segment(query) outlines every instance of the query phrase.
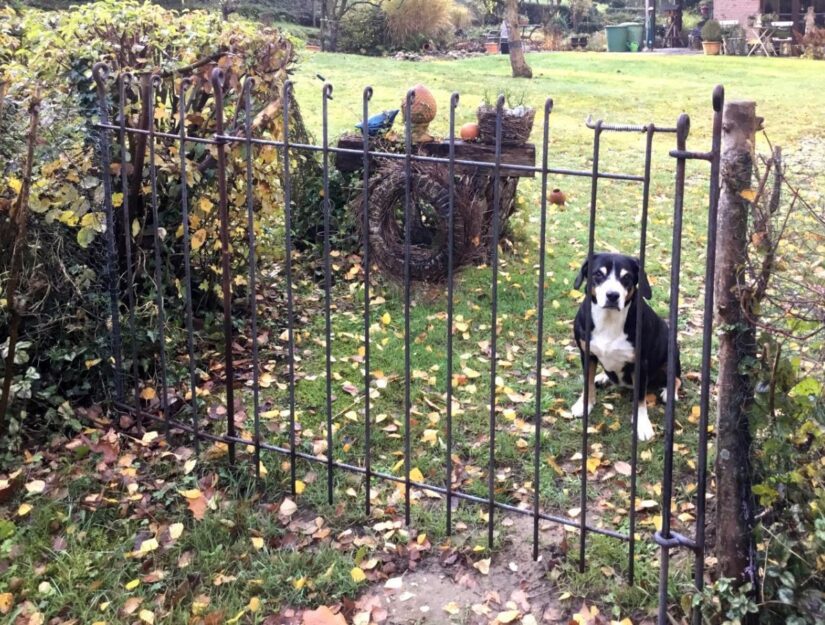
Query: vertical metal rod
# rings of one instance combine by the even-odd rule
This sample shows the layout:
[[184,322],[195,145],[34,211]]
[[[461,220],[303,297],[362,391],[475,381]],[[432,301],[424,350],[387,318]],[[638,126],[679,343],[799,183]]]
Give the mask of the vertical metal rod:
[[534,470],[533,483],[534,489],[533,512],[533,559],[538,560],[539,535],[540,479],[541,432],[542,411],[541,407],[542,389],[543,338],[544,324],[544,292],[545,270],[547,206],[548,169],[549,161],[549,121],[553,106],[553,98],[548,98],[545,103],[544,114],[544,128],[542,148],[541,209],[540,222],[538,286],[537,303],[536,376],[536,393],[534,421],[535,426],[534,439]]
[[[111,347],[114,360],[114,370],[115,392],[118,401],[123,402],[125,397],[123,380],[122,341],[120,320],[117,257],[115,246],[115,225],[112,198],[113,187],[111,172],[111,160],[109,130],[101,127],[99,134],[99,143],[104,194],[104,208],[106,223],[105,237],[107,254],[107,273],[112,331]],[[100,120],[102,124],[109,124],[108,98],[106,92],[106,83],[110,74],[109,67],[104,63],[100,62],[94,65],[93,74],[97,88]]]
[[257,266],[254,209],[254,180],[252,160],[252,118],[251,93],[255,83],[254,77],[247,77],[243,85],[243,105],[245,116],[244,128],[245,134],[247,221],[247,230],[249,246],[248,256],[249,274],[248,283],[249,295],[250,318],[252,337],[252,371],[253,393],[254,451],[255,472],[256,478],[260,481],[261,473],[260,447],[259,370],[259,352],[257,322]]
[[[634,378],[631,438],[631,470],[628,559],[628,583],[633,586],[635,574],[635,539],[636,517],[635,507],[637,488],[637,469],[638,437],[637,432],[641,376],[642,316],[643,300],[640,287],[635,292],[636,316],[635,350],[634,357]],[[655,129],[655,125],[651,123],[646,128],[644,174],[639,259],[639,283],[642,284],[642,278],[645,274],[646,248],[651,172],[652,150]]]
[[364,248],[362,265],[364,272],[364,382],[365,404],[364,418],[365,430],[365,513],[368,517],[371,512],[371,453],[372,449],[371,445],[370,382],[371,371],[370,366],[370,265],[369,197],[370,156],[369,151],[370,147],[368,122],[369,114],[369,102],[373,94],[372,86],[368,86],[363,90],[362,103],[362,113],[363,175],[362,179],[363,195],[362,235]]
[[500,171],[501,167],[502,119],[505,95],[499,94],[496,105],[496,121],[495,154],[493,173],[494,195],[492,213],[491,265],[492,270],[491,287],[491,339],[490,346],[491,356],[490,360],[489,427],[488,502],[488,517],[487,522],[488,548],[493,549],[495,497],[495,465],[496,423],[495,411],[496,405],[497,344],[498,270],[498,249],[500,233],[501,181]]
[[[674,428],[676,360],[677,356],[678,316],[683,203],[686,162],[685,157],[677,157],[674,202],[674,215],[672,245],[670,303],[668,338],[667,386],[667,398],[665,416],[664,460],[662,490],[662,525],[659,533],[664,540],[670,538]],[[667,625],[667,588],[669,573],[669,547],[662,545],[660,559],[659,600],[658,625]],[[677,124],[677,149],[685,152],[690,125],[689,117],[682,113]]]
[[295,350],[294,335],[294,312],[292,274],[291,181],[289,155],[289,108],[292,95],[292,82],[288,79],[283,86],[282,99],[284,144],[282,159],[283,163],[285,238],[285,263],[287,306],[288,365],[289,437],[290,473],[291,494],[296,497],[296,486],[297,474],[296,459],[295,384],[295,371],[294,354]]
[[171,428],[169,420],[168,391],[167,363],[166,358],[165,331],[164,290],[161,250],[159,214],[158,209],[157,174],[155,160],[155,132],[154,111],[156,90],[161,84],[162,80],[159,75],[152,75],[148,91],[148,100],[150,114],[148,144],[149,142],[149,167],[151,190],[151,203],[153,224],[156,295],[156,299],[158,311],[158,328],[159,350],[161,369],[161,404],[165,426],[165,435],[169,436]]
[[199,453],[200,442],[198,428],[197,387],[197,377],[195,363],[191,266],[191,237],[188,195],[186,147],[186,93],[191,85],[190,78],[184,78],[181,82],[179,96],[179,145],[181,188],[181,202],[184,245],[184,259],[186,302],[186,325],[190,380],[193,440],[195,451]]
[[325,82],[322,92],[323,181],[324,253],[325,322],[326,408],[327,442],[327,487],[328,503],[333,504],[333,458],[332,381],[331,360],[332,356],[331,347],[331,291],[330,230],[331,208],[329,198],[329,156],[328,133],[328,101],[331,97],[333,89],[331,84]]
[[[217,150],[220,223],[223,310],[224,324],[224,346],[226,387],[227,435],[234,438],[236,434],[234,418],[235,409],[234,398],[234,368],[232,347],[233,339],[231,289],[231,245],[229,237],[229,225],[227,192],[225,140],[216,136],[215,140]],[[215,101],[216,135],[224,135],[224,108],[223,93],[225,74],[221,68],[214,68],[211,74],[211,79]],[[235,442],[230,442],[228,446],[230,465],[235,463]]]
[[133,77],[131,73],[125,72],[119,76],[119,101],[118,105],[119,125],[120,169],[122,200],[121,208],[126,266],[126,278],[127,300],[129,308],[129,327],[131,343],[131,350],[134,404],[137,414],[138,427],[142,430],[143,420],[139,410],[140,404],[140,399],[135,309],[134,277],[133,272],[132,249],[132,238],[129,205],[129,178],[126,166],[128,159],[127,147],[125,102],[127,86],[131,84]]
[[584,573],[585,561],[587,505],[587,469],[588,447],[589,407],[590,400],[589,395],[590,344],[591,338],[590,333],[592,305],[590,292],[592,281],[596,213],[598,192],[600,144],[603,121],[599,119],[594,126],[593,161],[592,169],[588,240],[587,269],[584,313],[584,324],[586,329],[585,340],[585,361],[583,369],[584,376],[583,393],[584,408],[582,420],[582,456],[580,506],[579,568]]
[[[720,162],[723,106],[724,102],[724,88],[719,84],[713,91],[712,101],[714,112],[712,138],[708,220],[703,323],[703,341],[702,354],[698,456],[696,518],[696,541],[697,546],[694,579],[697,590],[702,590],[704,583],[705,536],[708,429],[711,375],[711,357],[713,334],[713,317],[717,222],[720,179]],[[700,625],[701,614],[695,609],[693,617],[694,625]]]
[[454,302],[454,231],[455,217],[454,213],[455,191],[455,114],[459,101],[459,93],[453,91],[450,101],[449,135],[448,174],[449,183],[448,213],[448,254],[447,263],[448,267],[447,284],[447,315],[446,324],[447,328],[446,395],[446,461],[445,465],[446,477],[446,532],[448,536],[452,536],[452,503],[453,499],[452,486],[452,456],[453,446],[452,423],[453,371],[453,324]]
[[415,95],[414,89],[409,89],[406,95],[405,105],[405,178],[404,213],[404,329],[404,360],[405,382],[404,409],[404,456],[405,486],[405,523],[410,524],[410,497],[411,493],[410,474],[410,458],[411,454],[410,443],[411,388],[410,371],[411,350],[410,341],[410,311],[411,289],[410,266],[411,238],[411,179],[412,173],[411,156],[412,150],[411,127],[412,106]]

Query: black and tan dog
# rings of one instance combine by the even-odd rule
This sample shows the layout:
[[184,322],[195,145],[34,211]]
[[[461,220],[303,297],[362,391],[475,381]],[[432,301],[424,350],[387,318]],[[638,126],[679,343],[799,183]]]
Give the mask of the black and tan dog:
[[[589,386],[587,414],[595,404],[596,387],[612,383],[633,388],[635,354],[637,289],[641,295],[637,302],[642,308],[640,385],[637,399],[638,407],[637,436],[642,441],[653,439],[654,431],[648,415],[645,398],[648,388],[665,388],[667,379],[668,326],[644,301],[651,298],[651,289],[637,259],[623,255],[602,253],[592,256],[592,281],[586,291],[588,295],[583,302],[575,319],[574,330],[575,339],[580,351],[585,381]],[[589,264],[585,261],[573,285],[578,289],[587,277]],[[584,392],[571,410],[574,416],[584,416]],[[675,398],[678,399],[681,371],[677,352]],[[590,362],[585,362],[585,340],[590,337]],[[585,328],[585,306],[590,306],[590,329]],[[596,376],[597,363],[601,365],[604,372]],[[666,402],[666,389],[661,396]]]

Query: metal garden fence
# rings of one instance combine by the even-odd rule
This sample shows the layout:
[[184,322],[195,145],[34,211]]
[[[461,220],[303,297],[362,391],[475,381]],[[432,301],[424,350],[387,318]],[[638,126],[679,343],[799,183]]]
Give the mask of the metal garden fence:
[[[712,95],[713,124],[711,149],[705,153],[686,150],[690,119],[683,113],[674,127],[611,124],[587,119],[587,127],[592,130],[592,170],[551,167],[548,141],[553,100],[548,98],[543,109],[543,135],[539,165],[529,166],[503,162],[501,134],[504,97],[498,97],[495,154],[492,162],[455,158],[455,125],[459,94],[451,95],[449,111],[449,151],[446,158],[417,154],[412,146],[410,121],[406,121],[403,154],[371,149],[367,125],[372,88],[363,89],[363,151],[331,147],[327,106],[334,88],[326,82],[322,90],[322,145],[293,142],[290,137],[291,81],[283,84],[283,139],[271,140],[252,137],[252,81],[247,79],[242,92],[243,134],[225,134],[223,91],[226,77],[222,68],[213,69],[215,132],[208,136],[189,136],[185,123],[179,123],[179,134],[127,126],[124,104],[132,75],[125,73],[118,77],[119,102],[112,122],[108,94],[109,68],[101,62],[93,68],[99,99],[99,131],[101,167],[105,193],[106,233],[116,408],[146,421],[159,421],[167,430],[190,434],[197,449],[199,441],[218,441],[227,444],[230,463],[236,462],[236,446],[253,446],[256,473],[264,451],[288,458],[293,489],[296,483],[296,461],[303,460],[326,468],[328,502],[334,501],[334,473],[341,471],[364,476],[366,515],[370,514],[372,485],[376,479],[403,485],[405,517],[409,524],[412,489],[425,489],[444,496],[447,534],[453,530],[453,503],[461,499],[487,508],[487,539],[492,547],[496,510],[531,517],[533,557],[539,554],[539,523],[543,520],[575,528],[579,530],[578,560],[584,570],[588,534],[601,534],[627,543],[628,581],[633,584],[637,534],[637,436],[638,402],[633,402],[630,490],[629,531],[625,533],[588,523],[587,494],[588,414],[581,419],[581,511],[578,519],[547,513],[540,508],[540,463],[542,440],[542,347],[545,329],[545,288],[548,176],[570,176],[590,179],[587,258],[593,258],[600,180],[613,180],[642,185],[639,260],[644,273],[651,180],[652,148],[657,135],[675,136],[675,148],[669,151],[676,164],[674,189],[667,392],[664,426],[661,529],[652,538],[661,548],[659,625],[667,623],[667,584],[671,549],[686,548],[695,555],[695,585],[701,589],[704,578],[708,427],[710,387],[714,260],[724,90],[717,86]],[[343,153],[363,159],[364,232],[368,232],[369,183],[372,158],[404,161],[406,186],[404,196],[404,398],[403,477],[373,469],[370,394],[371,267],[369,237],[363,237],[364,441],[364,465],[344,462],[333,457],[330,196],[330,154]],[[258,257],[252,192],[247,192],[247,257],[250,300],[254,437],[246,438],[237,434],[234,418],[235,374],[233,360],[232,274],[230,242],[227,191],[227,146],[244,146],[247,190],[252,188],[253,150],[268,146],[279,150],[283,162],[284,223],[284,286],[287,312],[287,354],[284,375],[288,388],[289,446],[269,443],[261,427],[256,291]],[[133,254],[128,216],[129,176],[121,175],[123,199],[122,231],[116,232],[111,154],[118,154],[125,164],[127,140],[141,134],[147,135],[149,194],[153,222],[155,283],[163,284],[158,214],[157,168],[154,155],[156,139],[175,140],[180,154],[180,199],[183,224],[185,315],[191,394],[186,407],[173,413],[169,407],[163,290],[157,288],[157,355],[161,380],[160,415],[144,409],[139,398],[136,352],[130,355],[135,383],[132,395],[127,389],[122,326],[135,333],[136,291],[122,275],[132,276]],[[495,493],[496,383],[497,368],[500,176],[503,167],[540,176],[541,192],[536,329],[533,504],[524,508],[497,500]],[[489,172],[495,184],[492,212],[490,329],[489,466],[486,498],[452,487],[454,283],[453,238],[456,168],[461,166]],[[447,239],[445,480],[439,484],[411,480],[411,338],[410,329],[411,169],[416,162],[434,163],[449,170],[449,234]],[[700,413],[698,423],[695,534],[691,539],[670,529],[673,474],[675,362],[680,284],[682,227],[686,166],[691,159],[710,162],[701,377]],[[326,395],[325,400],[327,453],[319,456],[299,450],[296,440],[295,315],[290,154],[320,152],[323,171],[323,282]],[[219,203],[226,409],[226,434],[216,434],[205,429],[198,400],[190,257],[192,249],[185,152],[196,143],[211,146],[216,150]],[[603,171],[600,156],[601,137],[606,133],[635,133],[645,135],[643,175]],[[178,118],[184,121],[190,80],[184,77],[178,87]],[[635,382],[640,378],[641,323],[637,317]],[[151,105],[163,78],[152,75],[148,98]],[[413,103],[414,90],[406,94],[407,111]],[[584,405],[588,405],[588,384],[584,384]],[[587,284],[592,279],[592,266],[589,262]],[[118,244],[125,248],[125,256],[117,252]]]

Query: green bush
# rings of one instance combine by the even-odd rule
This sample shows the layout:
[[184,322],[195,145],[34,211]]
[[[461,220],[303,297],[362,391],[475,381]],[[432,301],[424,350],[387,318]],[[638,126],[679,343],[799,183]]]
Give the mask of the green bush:
[[[277,137],[281,131],[279,115],[265,113],[279,104],[283,82],[293,61],[292,43],[273,30],[239,18],[223,22],[218,14],[199,11],[180,13],[146,3],[108,0],[59,12],[0,9],[0,83],[10,86],[3,105],[4,128],[13,129],[0,142],[3,160],[0,176],[0,202],[11,205],[21,190],[22,136],[29,101],[36,88],[42,96],[41,120],[29,206],[29,234],[20,293],[27,303],[12,406],[14,429],[48,429],[50,423],[64,424],[73,407],[105,398],[112,378],[109,341],[112,324],[105,282],[106,253],[102,235],[106,231],[97,130],[97,102],[91,66],[103,59],[117,72],[161,72],[168,75],[157,93],[152,117],[158,131],[177,133],[176,98],[182,75],[193,78],[192,105],[186,122],[188,134],[210,136],[214,131],[214,101],[208,76],[219,65],[227,72],[225,99],[228,131],[240,131],[233,123],[244,79],[254,76],[256,112],[266,106],[254,128],[256,136]],[[160,138],[155,143],[159,218],[154,225],[146,188],[146,160],[147,145],[139,139],[128,143],[128,167],[121,167],[120,150],[112,147],[117,232],[121,239],[128,230],[133,241],[134,275],[126,276],[121,249],[119,272],[138,292],[137,333],[124,344],[125,370],[132,370],[132,344],[138,355],[137,369],[142,379],[154,376],[157,345],[154,268],[152,249],[155,224],[162,234],[164,284],[161,294],[167,303],[169,356],[186,347],[181,338],[183,298],[183,230],[180,201],[179,153],[176,141]],[[195,312],[205,320],[204,337],[210,331],[219,297],[218,226],[216,164],[211,152],[201,144],[189,144],[187,154]],[[280,161],[275,149],[260,149],[253,164],[259,220],[281,220]],[[229,189],[230,235],[238,243],[246,238],[246,188],[242,183],[245,160],[239,145],[227,149]],[[141,127],[137,80],[127,92],[127,125]],[[144,166],[136,172],[127,202],[129,219],[123,222],[120,172],[129,173],[143,159]],[[245,290],[243,254],[234,254],[236,298]],[[8,336],[7,305],[0,306],[0,336]],[[0,275],[5,283],[9,255],[0,248]],[[107,85],[110,104],[117,102],[117,85],[112,79]],[[0,209],[0,232],[8,230],[6,213]],[[127,318],[127,302],[121,301],[121,320]],[[179,69],[194,64],[196,69],[180,73]]]
[[704,25],[701,30],[701,35],[702,41],[713,42],[722,42],[722,29],[720,24],[717,20],[709,19]]
[[387,20],[386,15],[381,8],[370,5],[362,5],[346,13],[340,24],[338,44],[338,50],[342,52],[356,53],[370,55],[381,55],[386,49],[386,38]]

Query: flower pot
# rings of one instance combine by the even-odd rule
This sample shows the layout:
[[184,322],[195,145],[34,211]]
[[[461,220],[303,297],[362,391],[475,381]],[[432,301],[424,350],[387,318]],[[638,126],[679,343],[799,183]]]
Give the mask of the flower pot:
[[485,50],[487,54],[499,54],[499,45],[497,42],[493,42],[487,41],[489,42],[485,42]]
[[719,55],[721,48],[721,42],[713,41],[703,41],[702,44],[705,55]]

